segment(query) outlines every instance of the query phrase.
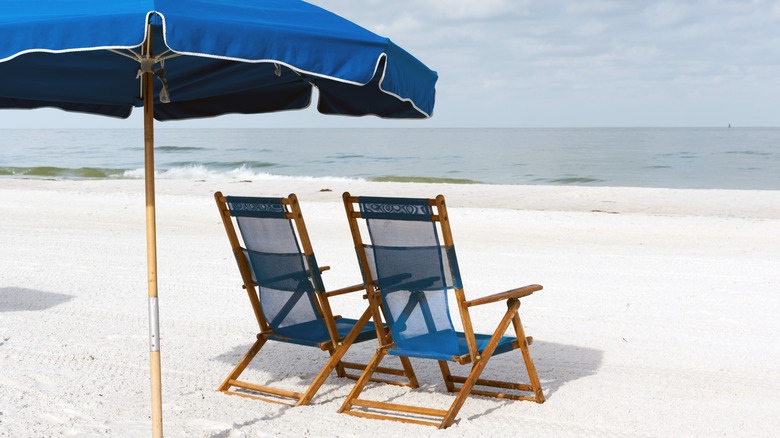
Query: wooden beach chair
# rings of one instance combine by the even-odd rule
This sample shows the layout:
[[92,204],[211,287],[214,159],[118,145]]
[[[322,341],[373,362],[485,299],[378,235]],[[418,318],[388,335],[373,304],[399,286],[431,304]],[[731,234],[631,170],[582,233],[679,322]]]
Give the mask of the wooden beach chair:
[[[379,334],[380,347],[338,412],[356,416],[446,427],[451,425],[469,394],[543,403],[545,399],[528,347],[532,342],[532,337],[526,337],[518,313],[520,299],[542,289],[541,285],[530,285],[469,301],[465,299],[443,196],[431,199],[356,197],[344,192],[343,198],[352,234],[367,288],[368,298],[375,322],[385,315],[393,339]],[[373,371],[387,354],[397,356],[437,360],[448,392],[458,392],[448,411],[362,399],[358,398],[371,377]],[[480,379],[480,375],[491,357],[514,350],[521,349],[530,384]],[[492,335],[474,334],[468,308],[505,300],[508,309]],[[453,289],[464,332],[455,331],[448,308],[448,289]],[[458,377],[450,373],[448,362],[471,366],[467,377]],[[503,336],[511,324],[515,337]],[[491,391],[475,390],[474,386],[498,388]],[[388,415],[388,410],[405,416]],[[443,238],[443,246],[439,239],[439,231]]]
[[[376,326],[366,325],[372,315],[368,307],[358,320],[333,316],[328,297],[364,290],[365,286],[361,284],[329,292],[325,291],[320,274],[329,267],[318,268],[296,196],[292,194],[285,198],[226,197],[217,191],[215,198],[260,330],[256,341],[219,388],[222,392],[293,406],[306,405],[335,368],[339,377],[359,378],[357,374],[348,374],[345,369],[363,370],[365,365],[341,361],[351,344],[376,338]],[[319,348],[330,353],[330,358],[304,393],[299,393],[250,383],[238,380],[240,376],[268,340]],[[380,379],[376,381],[416,387],[417,382],[408,359],[403,358],[403,369],[381,368],[380,373],[406,377],[407,382]],[[233,221],[238,225],[243,248]],[[257,393],[275,398],[259,397]]]

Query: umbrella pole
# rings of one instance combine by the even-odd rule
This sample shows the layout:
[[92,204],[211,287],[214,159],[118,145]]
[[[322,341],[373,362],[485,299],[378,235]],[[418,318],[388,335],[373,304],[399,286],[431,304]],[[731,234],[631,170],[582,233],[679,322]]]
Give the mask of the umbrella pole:
[[[150,342],[150,370],[151,384],[152,426],[153,438],[163,438],[162,422],[161,371],[159,329],[159,315],[157,281],[156,220],[155,209],[154,154],[153,81],[153,73],[149,71],[143,72],[144,124],[146,217],[147,253]],[[152,56],[152,28],[149,24],[147,35],[148,42],[144,46],[144,56]]]

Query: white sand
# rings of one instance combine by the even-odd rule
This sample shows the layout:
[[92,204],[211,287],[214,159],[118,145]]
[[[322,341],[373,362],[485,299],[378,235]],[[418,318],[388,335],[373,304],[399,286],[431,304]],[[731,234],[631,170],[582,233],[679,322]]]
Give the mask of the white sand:
[[[158,223],[164,419],[166,437],[323,436],[359,437],[400,436],[776,436],[780,414],[780,192],[459,185],[389,184],[328,181],[201,182],[158,180]],[[468,298],[473,298],[528,283],[543,283],[545,289],[524,300],[521,314],[527,333],[537,339],[531,349],[547,400],[543,405],[470,397],[450,430],[355,418],[335,413],[352,386],[351,380],[331,377],[308,407],[290,408],[218,393],[216,388],[255,339],[256,326],[212,198],[214,190],[236,195],[299,195],[319,263],[333,267],[325,276],[326,286],[335,288],[359,282],[359,273],[340,199],[343,190],[359,195],[446,196]],[[0,437],[99,436],[138,437],[151,435],[150,419],[143,181],[56,181],[0,179]],[[247,372],[246,380],[302,391],[327,357],[320,350],[269,343]],[[412,360],[422,387],[416,390],[371,384],[364,394],[374,399],[446,408],[454,397],[446,393],[435,362]],[[519,351],[495,357],[487,367],[486,377],[523,376]],[[490,333],[506,307],[499,303],[473,312],[476,330]],[[356,317],[365,304],[355,295],[333,301],[336,313]],[[371,341],[352,347],[351,358],[368,359],[376,346]]]

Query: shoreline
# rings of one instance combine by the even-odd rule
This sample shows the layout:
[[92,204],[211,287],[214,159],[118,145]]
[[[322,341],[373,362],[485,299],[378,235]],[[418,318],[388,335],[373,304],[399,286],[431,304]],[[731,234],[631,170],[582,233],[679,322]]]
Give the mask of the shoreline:
[[[192,196],[211,195],[216,191],[251,196],[284,196],[295,192],[303,202],[341,202],[341,194],[346,190],[355,195],[395,196],[406,197],[433,197],[442,193],[451,207],[484,208],[541,211],[569,211],[614,214],[642,214],[672,216],[705,216],[780,219],[780,190],[682,189],[635,187],[462,184],[382,182],[318,178],[252,180],[223,180],[157,179],[155,183],[157,196],[176,195]],[[0,190],[51,190],[69,192],[86,192],[98,194],[122,193],[144,195],[144,181],[132,179],[112,180],[83,180],[0,178]]]

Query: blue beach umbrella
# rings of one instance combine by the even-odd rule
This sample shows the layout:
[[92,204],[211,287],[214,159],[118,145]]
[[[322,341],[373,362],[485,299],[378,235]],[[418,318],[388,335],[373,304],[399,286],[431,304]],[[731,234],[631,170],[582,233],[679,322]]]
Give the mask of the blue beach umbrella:
[[153,145],[153,118],[162,121],[216,116],[228,113],[259,113],[308,108],[315,86],[318,90],[317,108],[320,113],[357,116],[374,115],[385,118],[427,118],[432,115],[437,74],[395,44],[319,7],[297,0],[41,0],[5,1],[0,9],[0,108],[27,109],[46,107],[123,118],[128,117],[134,107],[143,107],[144,113],[151,376],[153,436],[162,436],[161,389],[157,292]]

